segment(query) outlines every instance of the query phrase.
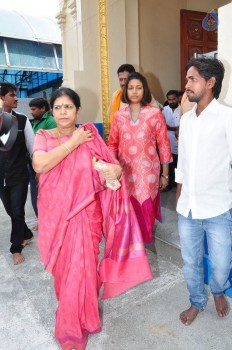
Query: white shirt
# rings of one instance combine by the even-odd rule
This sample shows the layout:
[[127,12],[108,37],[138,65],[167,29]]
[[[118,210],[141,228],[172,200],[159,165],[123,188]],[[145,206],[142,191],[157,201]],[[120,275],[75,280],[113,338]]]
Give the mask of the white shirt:
[[[179,106],[173,111],[169,106],[165,106],[162,111],[164,115],[166,122],[166,124],[170,126],[171,127],[178,127],[179,125],[180,117],[180,106]],[[169,137],[171,146],[171,150],[173,154],[178,154],[178,145],[177,140],[175,135],[175,131],[168,130]]]
[[232,108],[219,104],[215,98],[202,112],[197,118],[196,113],[196,106],[190,111],[183,115],[180,122],[178,163],[176,171],[175,182],[182,184],[181,194],[177,204],[177,212],[187,217],[191,209],[193,219],[204,219],[220,215],[232,208],[232,171],[231,167],[232,161]]
[[33,151],[33,147],[35,136],[35,135],[32,128],[31,124],[28,118],[27,118],[24,131],[26,147],[30,155],[32,155]]

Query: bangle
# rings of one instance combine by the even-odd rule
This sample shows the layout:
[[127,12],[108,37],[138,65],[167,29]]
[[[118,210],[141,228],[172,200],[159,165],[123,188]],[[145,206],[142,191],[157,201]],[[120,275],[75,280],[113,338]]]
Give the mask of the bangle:
[[161,177],[163,177],[168,180],[169,178],[169,176],[167,175],[161,174]]
[[66,149],[70,154],[71,152],[71,151],[65,144],[61,144],[62,147]]

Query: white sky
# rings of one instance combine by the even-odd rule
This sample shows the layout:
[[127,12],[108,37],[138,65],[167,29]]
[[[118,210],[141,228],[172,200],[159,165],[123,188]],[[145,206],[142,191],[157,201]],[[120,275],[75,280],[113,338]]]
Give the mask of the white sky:
[[40,15],[45,16],[51,18],[55,20],[55,16],[58,14],[59,10],[59,0],[0,0],[0,8],[10,10],[15,10],[26,14],[37,15],[35,16]]

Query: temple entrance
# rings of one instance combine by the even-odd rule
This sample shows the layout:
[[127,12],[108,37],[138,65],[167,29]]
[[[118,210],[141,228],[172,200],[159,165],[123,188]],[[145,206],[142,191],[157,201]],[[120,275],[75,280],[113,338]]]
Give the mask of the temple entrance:
[[[202,12],[185,10],[181,10],[181,24],[180,22],[181,28],[180,27],[181,37],[181,43],[180,47],[181,53],[181,88],[184,90],[186,73],[185,68],[187,62],[193,57],[195,53],[201,54],[217,50],[217,23],[215,23],[215,19],[209,14]],[[204,24],[201,23],[205,18]]]

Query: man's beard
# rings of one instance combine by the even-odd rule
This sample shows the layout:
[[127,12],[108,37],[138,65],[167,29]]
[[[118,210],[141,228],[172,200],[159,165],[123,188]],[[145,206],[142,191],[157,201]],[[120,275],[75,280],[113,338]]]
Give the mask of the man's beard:
[[189,95],[187,90],[187,95],[189,102],[194,102],[198,103],[201,99],[204,94],[205,93],[201,92],[197,94],[195,94],[191,91],[189,91],[190,93]]
[[169,106],[171,109],[176,109],[177,108],[179,104],[178,103],[174,104],[175,103],[170,103]]

